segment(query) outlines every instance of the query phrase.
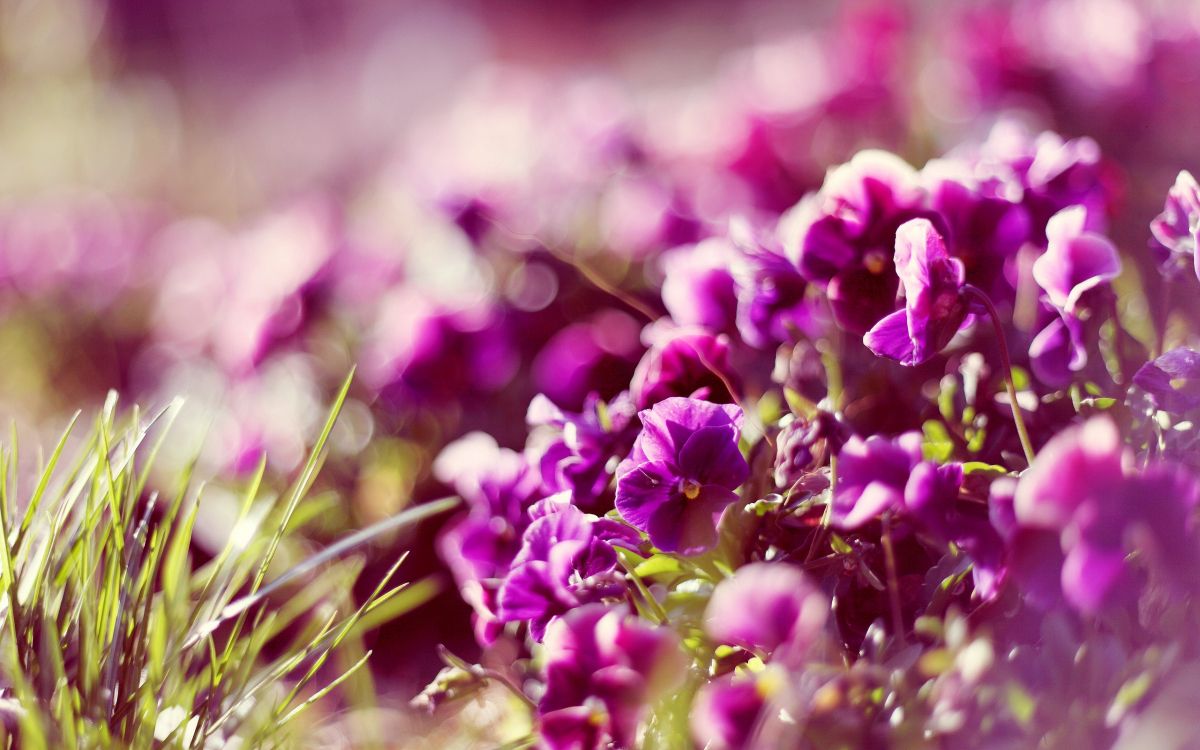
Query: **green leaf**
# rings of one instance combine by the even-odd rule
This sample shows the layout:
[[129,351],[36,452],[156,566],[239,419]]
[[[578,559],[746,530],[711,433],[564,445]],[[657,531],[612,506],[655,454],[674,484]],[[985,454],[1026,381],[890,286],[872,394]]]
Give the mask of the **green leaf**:
[[635,575],[643,578],[667,573],[676,574],[682,572],[682,567],[678,559],[669,555],[661,554],[656,554],[637,565],[633,571]]
[[922,448],[925,459],[941,463],[949,461],[953,454],[954,448],[954,443],[945,425],[935,420],[929,420],[924,423],[922,428],[924,436]]

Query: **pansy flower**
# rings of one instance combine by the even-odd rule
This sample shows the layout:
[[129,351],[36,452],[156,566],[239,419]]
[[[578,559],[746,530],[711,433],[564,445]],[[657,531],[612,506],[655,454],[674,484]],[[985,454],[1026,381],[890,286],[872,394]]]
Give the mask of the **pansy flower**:
[[1200,252],[1196,251],[1200,243],[1200,187],[1191,173],[1185,170],[1180,172],[1166,199],[1163,211],[1151,222],[1151,231],[1157,246],[1163,250],[1162,265],[1163,272],[1171,277],[1178,276],[1181,270],[1190,266],[1200,279]]
[[759,654],[772,662],[794,667],[799,665],[818,639],[829,614],[829,601],[811,582],[799,567],[785,563],[761,563],[750,564],[738,569],[732,578],[724,580],[716,587],[705,611],[704,622],[705,631],[714,643],[738,646]]
[[780,219],[779,233],[785,250],[804,278],[824,289],[838,324],[850,332],[864,333],[890,312],[897,288],[892,259],[896,229],[907,220],[922,215],[922,194],[916,172],[898,156],[882,151],[862,151],[849,162],[829,171],[821,190],[807,197]]
[[1148,394],[1158,409],[1176,414],[1181,414],[1200,407],[1200,351],[1180,347],[1168,352],[1141,367],[1134,376],[1133,382]]
[[591,603],[552,621],[546,631],[542,652],[545,665],[545,690],[538,705],[540,734],[549,750],[598,750],[602,748],[633,748],[636,744],[638,727],[652,700],[676,684],[683,671],[683,656],[677,636],[669,628],[656,627],[629,614],[624,608]]
[[638,414],[643,426],[630,455],[619,467],[615,506],[623,518],[635,527],[647,532],[652,543],[663,551],[695,553],[712,547],[717,539],[716,522],[726,507],[737,499],[736,489],[747,480],[749,467],[738,446],[742,414],[741,408],[731,405],[720,405],[696,399],[674,397],[667,399]]
[[620,595],[624,588],[613,543],[636,548],[638,540],[635,532],[619,523],[584,513],[571,504],[568,492],[541,501],[533,511],[540,514],[524,532],[521,548],[512,561],[511,568],[500,587],[498,597],[498,619],[503,622],[528,621],[533,639],[541,641],[549,621],[585,603]]
[[864,344],[879,356],[885,356],[908,366],[920,364],[936,354],[946,346],[967,320],[969,305],[963,293],[964,271],[962,262],[949,256],[942,239],[929,220],[913,219],[900,226],[896,234],[894,259],[897,273],[903,285],[905,300],[904,308],[884,317],[864,337]]
[[644,341],[650,347],[638,364],[630,385],[630,392],[638,408],[646,408],[674,395],[723,402],[734,400],[729,387],[738,387],[738,376],[729,361],[730,351],[730,338],[699,327],[674,327],[667,321],[660,321],[647,327],[643,334]]

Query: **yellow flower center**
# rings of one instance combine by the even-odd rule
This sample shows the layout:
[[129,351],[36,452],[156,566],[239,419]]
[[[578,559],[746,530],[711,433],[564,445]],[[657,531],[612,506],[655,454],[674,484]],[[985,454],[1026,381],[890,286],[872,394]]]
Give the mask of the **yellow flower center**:
[[682,486],[682,493],[686,499],[693,500],[697,498],[701,491],[701,486],[696,482],[692,480],[685,480]]

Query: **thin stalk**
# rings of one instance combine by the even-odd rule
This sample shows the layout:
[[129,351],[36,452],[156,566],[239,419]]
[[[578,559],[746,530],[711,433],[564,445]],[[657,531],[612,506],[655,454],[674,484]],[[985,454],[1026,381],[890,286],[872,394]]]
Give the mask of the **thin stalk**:
[[1033,447],[1018,403],[1013,374],[1012,362],[1005,335],[998,312],[989,297],[981,290],[971,285],[964,285],[964,292],[972,296],[984,306],[992,322],[1003,365],[1006,371],[1005,383],[1016,428],[1028,464],[1032,465],[1036,454]]
[[882,530],[881,539],[884,553],[887,582],[893,627],[897,638],[903,643],[905,639],[904,626],[895,553],[891,536],[890,513],[886,513],[881,516]]

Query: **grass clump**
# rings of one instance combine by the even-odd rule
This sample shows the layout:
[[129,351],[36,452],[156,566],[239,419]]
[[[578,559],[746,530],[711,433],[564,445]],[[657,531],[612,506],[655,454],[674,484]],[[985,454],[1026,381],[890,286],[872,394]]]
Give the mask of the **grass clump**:
[[453,505],[453,499],[420,506],[362,531],[280,572],[280,550],[290,545],[305,514],[305,500],[325,456],[325,446],[348,390],[348,378],[305,465],[288,491],[273,497],[263,489],[264,462],[244,485],[237,520],[226,544],[210,561],[194,565],[191,541],[205,489],[188,468],[150,490],[151,469],[180,405],[176,402],[156,413],[119,415],[113,395],[88,430],[77,416],[36,473],[33,487],[21,488],[16,436],[0,454],[0,748],[140,748],[287,747],[310,718],[306,710],[326,699],[341,682],[362,669],[370,653],[361,650],[361,630],[415,605],[392,581],[399,559],[366,600],[356,604],[349,593],[362,564],[346,554],[376,535],[411,525]]

